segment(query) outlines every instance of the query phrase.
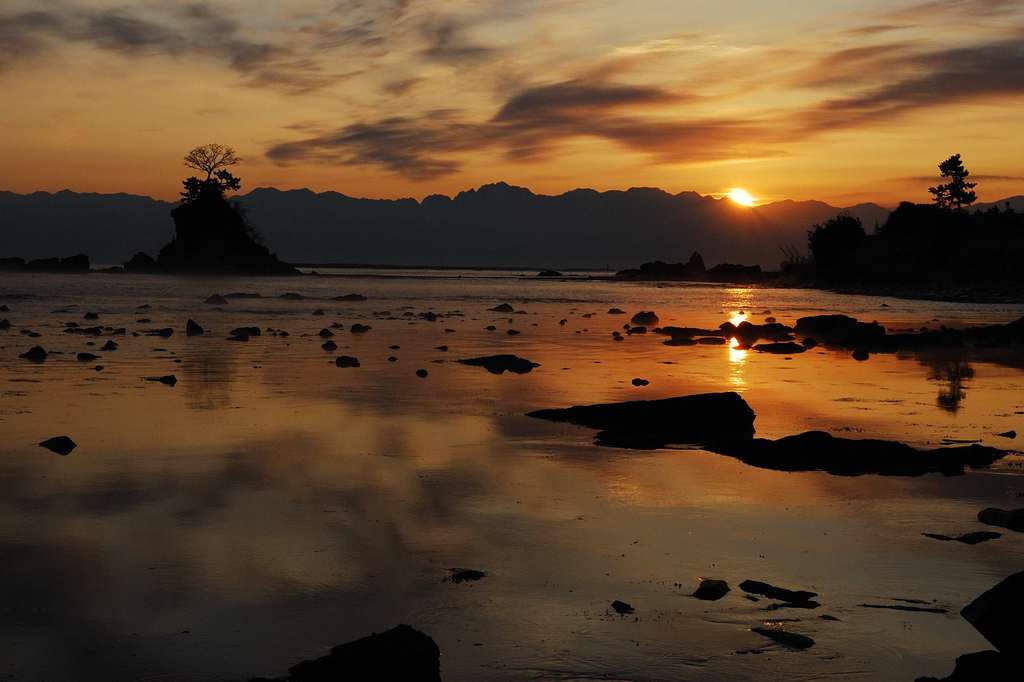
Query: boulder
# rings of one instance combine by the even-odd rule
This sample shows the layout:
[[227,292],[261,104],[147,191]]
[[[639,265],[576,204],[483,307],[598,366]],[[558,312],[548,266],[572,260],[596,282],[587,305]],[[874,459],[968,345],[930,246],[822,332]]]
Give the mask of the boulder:
[[978,597],[961,611],[961,615],[998,649],[1005,654],[1018,655],[1024,645],[1024,631],[1021,627],[1021,615],[1024,611],[1024,571],[1012,575]]
[[884,327],[875,322],[869,323],[861,322],[848,315],[821,315],[798,318],[795,330],[800,335],[812,338],[827,345],[850,348],[857,347],[871,348],[883,344],[886,333]]
[[724,597],[730,590],[728,583],[724,580],[708,579],[702,579],[700,584],[692,596],[698,599],[709,601],[716,601]]
[[527,374],[540,365],[515,355],[507,354],[500,354],[475,358],[461,359],[456,362],[466,365],[483,367],[492,374],[502,374],[507,371],[517,374]]
[[635,611],[634,607],[628,603],[618,600],[616,600],[611,603],[611,607],[618,615],[624,615],[633,614]]
[[634,387],[643,387],[649,385],[650,381],[642,378],[634,378],[631,382]]
[[190,337],[193,336],[203,335],[204,331],[203,327],[191,319],[188,319],[186,325],[186,335]]
[[354,334],[358,334],[365,333],[371,330],[372,328],[371,326],[358,323],[354,323],[350,328],[350,332]]
[[978,513],[977,518],[979,522],[989,525],[1001,527],[1018,532],[1024,532],[1024,509],[1006,510],[995,508],[986,508]]
[[514,312],[514,307],[507,303],[503,303],[487,310],[494,312],[509,313]]
[[158,270],[158,266],[156,260],[144,252],[137,252],[131,259],[123,264],[126,272],[133,273],[150,273]]
[[777,354],[791,355],[806,352],[806,347],[794,342],[774,342],[776,343],[759,344],[753,345],[753,351]]
[[658,324],[659,320],[657,314],[653,311],[640,311],[631,318],[631,323],[635,325],[648,326],[654,326]]
[[735,392],[691,395],[657,400],[633,401],[588,405],[559,409],[547,409],[531,412],[526,416],[558,422],[565,422],[600,430],[596,440],[600,444],[646,449],[662,447],[669,444],[717,442],[731,441],[736,439],[749,441],[753,436],[755,415],[747,403]]
[[612,315],[623,315],[627,313],[623,310],[615,307],[608,309],[607,314]]
[[175,375],[165,375],[163,376],[155,376],[145,377],[145,380],[151,382],[155,382],[170,386],[172,387],[176,385],[177,380]]
[[543,270],[537,273],[537,277],[542,278],[556,278],[563,277],[563,273],[555,270]]
[[41,362],[47,359],[48,354],[46,350],[40,346],[35,346],[26,352],[19,355],[19,358],[26,359],[35,362]]
[[335,361],[336,366],[340,368],[356,368],[360,367],[360,363],[358,359],[354,357],[342,355],[337,357]]
[[112,340],[107,340],[104,345],[100,349],[101,351],[108,352],[116,351],[119,347],[117,343]]
[[83,362],[92,362],[98,359],[98,356],[94,354],[86,352],[79,352],[76,357],[78,361]]
[[69,454],[78,446],[69,436],[63,435],[50,438],[37,444],[58,454],[64,456]]
[[440,682],[440,651],[436,643],[427,635],[407,625],[400,625],[392,629],[332,648],[329,654],[320,658],[304,661],[290,668],[290,679],[294,682],[333,682],[337,680],[379,680],[383,682]]
[[334,341],[329,339],[320,346],[324,351],[331,352],[337,350],[338,346]]
[[420,368],[422,369],[417,369],[415,373],[417,377],[422,378],[426,378],[428,375],[428,371],[425,369]]
[[228,304],[228,300],[224,297],[218,294],[213,294],[209,296],[204,300],[204,304],[217,305],[224,305]]

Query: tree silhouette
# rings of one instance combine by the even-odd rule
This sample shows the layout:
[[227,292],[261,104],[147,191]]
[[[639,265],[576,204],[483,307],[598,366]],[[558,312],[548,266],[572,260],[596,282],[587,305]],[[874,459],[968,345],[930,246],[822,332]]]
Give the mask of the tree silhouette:
[[929,192],[933,195],[933,202],[941,208],[959,210],[965,206],[969,206],[978,199],[973,189],[978,184],[966,181],[970,174],[963,164],[960,154],[956,154],[939,164],[940,177],[949,181],[929,188]]
[[211,180],[217,171],[241,163],[242,159],[236,155],[235,151],[232,147],[214,143],[193,148],[183,159],[186,166],[206,173],[206,180]]
[[821,224],[816,224],[808,233],[808,244],[816,265],[825,268],[831,268],[839,265],[862,244],[866,236],[860,219],[854,216],[843,213]]
[[205,179],[193,176],[183,180],[182,203],[191,203],[206,197],[223,198],[226,192],[240,190],[240,179],[232,175],[227,169],[242,161],[231,147],[213,143],[193,148],[183,159],[186,166],[206,173]]

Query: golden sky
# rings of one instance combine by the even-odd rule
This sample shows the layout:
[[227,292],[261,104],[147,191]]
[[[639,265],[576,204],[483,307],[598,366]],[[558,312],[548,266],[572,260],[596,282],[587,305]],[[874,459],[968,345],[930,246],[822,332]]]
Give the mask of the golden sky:
[[173,199],[185,174],[180,157],[194,145],[215,141],[233,145],[243,157],[243,190],[261,186],[332,190],[355,196],[402,197],[455,192],[499,179],[551,194],[582,186],[604,189],[650,186],[712,194],[743,186],[761,200],[815,198],[842,205],[865,201],[924,200],[938,161],[958,151],[977,178],[982,201],[1024,192],[1024,2],[1009,0],[214,0],[193,3],[162,0],[4,0],[0,5],[0,190],[128,192]]

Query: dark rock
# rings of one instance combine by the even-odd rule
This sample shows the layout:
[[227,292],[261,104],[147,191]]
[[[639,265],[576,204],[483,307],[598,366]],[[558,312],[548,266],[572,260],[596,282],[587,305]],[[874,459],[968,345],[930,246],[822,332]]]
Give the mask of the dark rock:
[[648,330],[646,326],[631,326],[626,329],[628,335],[641,334],[646,334]]
[[989,525],[1001,527],[1018,532],[1024,532],[1024,509],[1006,510],[995,508],[986,508],[978,513],[977,518],[979,522]]
[[735,338],[744,346],[750,346],[760,340],[775,342],[793,342],[792,328],[778,323],[768,323],[760,325],[754,324],[748,321],[744,321],[735,326],[730,322],[723,323],[719,328],[719,335],[725,338]]
[[117,343],[112,340],[107,340],[105,344],[101,347],[100,351],[110,352],[118,350],[119,347]]
[[319,309],[315,309],[312,313],[313,316],[325,316],[325,311],[321,308],[317,308]]
[[477,581],[487,576],[487,573],[479,570],[471,569],[453,568],[455,569],[450,569],[450,576],[446,579],[453,583],[472,582]]
[[395,356],[389,356],[387,359],[388,362],[392,362],[393,363],[398,361],[398,358]]
[[171,386],[175,386],[177,382],[176,375],[166,375],[164,376],[157,376],[145,377],[145,380],[151,382],[157,382],[166,385]]
[[406,625],[400,625],[383,633],[376,634],[332,648],[328,656],[302,662],[290,668],[290,681],[295,682],[332,682],[345,680],[360,681],[378,680],[382,682],[440,682],[440,651],[437,645],[429,636]]
[[851,439],[839,438],[824,432],[812,431],[775,440],[757,439],[743,441],[709,442],[704,445],[710,451],[734,457],[752,466],[783,471],[825,471],[832,474],[852,476],[866,474],[916,476],[928,473],[962,474],[965,467],[977,468],[988,466],[1006,455],[1004,451],[975,444],[967,446],[918,450],[903,443],[873,439]]
[[708,579],[702,579],[699,586],[692,596],[698,599],[710,601],[716,601],[724,597],[730,590],[728,583],[724,580]]
[[808,337],[803,339],[802,344],[806,349],[811,349],[817,347],[818,343],[814,338]]
[[725,338],[716,336],[710,337],[701,337],[696,340],[697,343],[703,345],[723,345],[727,342]]
[[898,611],[927,613],[944,614],[948,612],[946,608],[926,606],[917,606],[905,604],[878,604],[862,603],[858,605],[862,608],[894,610]]
[[186,335],[190,337],[193,336],[203,335],[204,331],[203,327],[191,319],[188,319],[186,326]]
[[851,317],[843,315],[821,315],[798,318],[795,330],[798,334],[813,338],[830,346],[847,347],[873,347],[883,342],[886,333],[884,327],[874,322],[870,323],[861,322]]
[[503,303],[487,310],[494,312],[509,313],[514,312],[514,307],[507,303]]
[[642,378],[634,378],[631,382],[633,386],[637,387],[641,387],[649,385],[650,381]]
[[358,323],[354,323],[350,328],[350,332],[354,334],[358,334],[365,333],[371,330],[372,328],[371,326]]
[[782,354],[789,355],[802,353],[806,351],[805,347],[799,344],[792,342],[774,342],[776,343],[758,344],[752,347],[754,351],[778,354]]
[[983,651],[961,655],[957,657],[953,673],[949,676],[941,679],[929,677],[923,677],[917,678],[916,682],[1017,682],[1021,675],[1021,662],[1018,657],[995,651]]
[[247,337],[254,336],[261,336],[261,329],[257,326],[249,326],[247,327],[241,327],[231,330],[230,335],[233,336],[243,336]]
[[299,293],[293,292],[287,292],[280,295],[280,298],[286,300],[305,300],[306,297]]
[[509,354],[500,354],[491,356],[463,359],[457,360],[460,364],[483,367],[492,374],[502,374],[507,371],[517,374],[527,374],[540,365],[520,357]]
[[623,315],[627,313],[623,310],[616,307],[613,307],[608,310],[607,314],[612,315]]
[[517,330],[513,329],[508,329],[510,330],[507,330],[506,334],[510,336],[515,336],[520,334],[521,333]]
[[537,277],[544,278],[554,278],[563,277],[563,273],[553,270],[543,270],[537,273]]
[[333,299],[336,301],[342,301],[351,302],[366,301],[367,297],[363,295],[355,293],[352,293],[344,295],[338,296]]
[[854,360],[861,362],[868,360],[870,356],[867,350],[861,348],[854,350],[851,356]]
[[158,267],[156,260],[144,252],[137,252],[131,259],[123,264],[126,272],[133,273],[150,273],[156,271]]
[[801,650],[810,648],[815,644],[814,640],[807,636],[775,628],[754,627],[751,631],[779,643],[792,648]]
[[489,325],[483,329],[485,329],[487,331],[496,331],[497,327],[493,325]]
[[83,319],[88,320],[95,320],[99,319],[99,315],[97,313],[93,312],[87,312],[83,315]]
[[415,373],[417,377],[422,378],[426,378],[428,375],[428,371],[425,369],[417,369]]
[[1014,439],[1017,437],[1017,433],[1013,430],[1012,430],[996,434],[997,436],[1009,439]]
[[450,349],[447,345],[441,345],[436,347],[433,349],[442,352],[446,352]]
[[1008,577],[995,586],[978,597],[961,611],[961,615],[970,623],[990,642],[1003,653],[1017,655],[1021,652],[1024,641],[1024,629],[1020,628],[1021,616],[1024,611],[1024,572],[1019,572]]
[[989,531],[976,531],[954,536],[949,536],[941,534],[929,533],[922,533],[923,536],[942,541],[956,541],[970,545],[974,545],[1001,537],[1000,533]]
[[559,320],[559,325],[561,326],[565,326],[567,323],[567,319],[564,318]]
[[228,304],[228,300],[224,297],[218,294],[212,294],[204,300],[204,303],[212,305],[224,305]]
[[673,337],[663,342],[664,345],[669,346],[689,346],[696,345],[698,342],[691,338],[681,337]]
[[230,299],[259,299],[263,297],[260,293],[250,292],[233,292],[225,295],[225,298]]
[[324,351],[332,352],[338,349],[337,344],[332,340],[328,340],[322,344],[321,347]]
[[360,363],[358,359],[354,357],[342,355],[337,357],[335,361],[336,366],[342,368],[355,368],[360,367]]
[[618,615],[625,615],[632,614],[636,611],[633,606],[625,602],[618,600],[616,600],[611,603],[611,607]]
[[566,422],[601,430],[596,439],[599,444],[638,448],[656,448],[671,444],[729,441],[733,439],[748,440],[753,436],[755,414],[744,400],[735,392],[693,395],[657,400],[600,404],[530,412],[527,416],[559,422]]
[[318,334],[321,338],[329,338],[334,336],[334,333],[327,329],[322,327]]
[[19,358],[26,359],[35,362],[41,362],[46,360],[48,354],[45,349],[40,346],[34,346],[28,351],[19,355]]
[[98,356],[91,353],[85,352],[81,352],[76,355],[78,361],[83,362],[92,362],[98,359]]
[[6,319],[0,319],[0,330],[9,330],[12,326],[11,322]]
[[777,587],[764,582],[752,580],[745,580],[738,586],[745,592],[792,604],[808,602],[818,594],[816,593],[807,591],[797,590],[796,591]]
[[621,279],[646,280],[664,280],[701,281],[705,279],[706,273],[705,264],[702,257],[698,252],[694,252],[687,263],[667,263],[660,261],[644,263],[637,269],[630,269],[617,272],[615,276]]
[[65,435],[53,437],[38,443],[39,446],[50,450],[60,455],[65,456],[71,453],[78,445],[72,439]]
[[143,334],[147,336],[153,336],[163,338],[168,338],[173,335],[173,329],[169,327],[166,328],[162,328],[145,330],[144,329]]
[[660,320],[654,311],[642,311],[635,314],[631,319],[631,324],[646,326],[656,326]]

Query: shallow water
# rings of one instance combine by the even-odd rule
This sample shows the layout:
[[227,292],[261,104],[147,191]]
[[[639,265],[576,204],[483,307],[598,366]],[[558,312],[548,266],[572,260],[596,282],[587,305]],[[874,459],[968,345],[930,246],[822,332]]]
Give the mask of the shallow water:
[[[1024,564],[1024,546],[1014,533],[974,547],[923,538],[921,532],[958,533],[983,528],[974,519],[980,507],[1022,507],[1021,456],[960,477],[843,477],[769,471],[695,450],[634,451],[595,447],[592,431],[525,418],[530,409],[721,390],[739,390],[756,412],[758,436],[776,437],[815,428],[846,436],[894,438],[921,446],[949,439],[1013,446],[995,433],[1024,428],[1024,359],[1012,353],[875,355],[860,364],[843,352],[816,349],[790,360],[717,346],[666,348],[654,334],[610,341],[628,317],[606,315],[607,308],[657,310],[663,324],[714,327],[728,319],[795,321],[800,315],[839,311],[895,329],[1010,321],[1024,315],[1022,306],[958,304],[837,295],[818,291],[537,280],[508,272],[344,271],[340,277],[200,280],[146,276],[0,274],[0,298],[14,327],[0,336],[0,673],[12,679],[233,679],[284,674],[288,666],[337,644],[405,621],[433,636],[441,648],[444,680],[551,680],[892,679],[948,673],[957,655],[989,646],[957,613],[966,602]],[[818,610],[765,610],[770,601],[749,602],[736,585],[747,577],[820,593]],[[528,375],[493,375],[452,361],[495,352],[517,353],[542,365]],[[818,642],[812,649],[792,652],[749,631],[777,618]],[[61,333],[71,321],[129,328],[116,353],[97,352],[104,341]],[[734,590],[718,603],[689,598],[700,576],[727,579]],[[367,334],[336,333],[337,353],[321,351],[318,330],[337,322],[371,324]],[[860,608],[898,598],[932,601],[948,615]],[[226,331],[246,324],[287,329],[291,335],[227,342]],[[443,582],[451,567],[481,568],[489,575],[475,584]],[[67,458],[35,446],[61,433],[80,444]],[[259,292],[264,299],[234,299],[220,311],[202,302],[210,293]],[[36,365],[16,357],[34,344],[63,353]],[[131,331],[168,326],[177,330],[170,339],[131,335]],[[456,313],[431,322],[401,318],[405,311]],[[338,353],[358,356],[362,367],[339,370],[332,361]],[[191,316],[211,333],[186,339],[183,324]],[[611,614],[614,598],[636,606],[634,618]],[[81,350],[101,355],[102,372],[74,358]],[[501,315],[486,310],[507,300],[526,314]],[[179,382],[172,388],[142,378],[173,373]],[[329,300],[351,291],[367,295],[365,303]],[[300,292],[307,300],[281,300],[286,291]],[[96,324],[80,319],[87,310],[101,314]],[[645,389],[629,384],[634,376],[652,381]]]

